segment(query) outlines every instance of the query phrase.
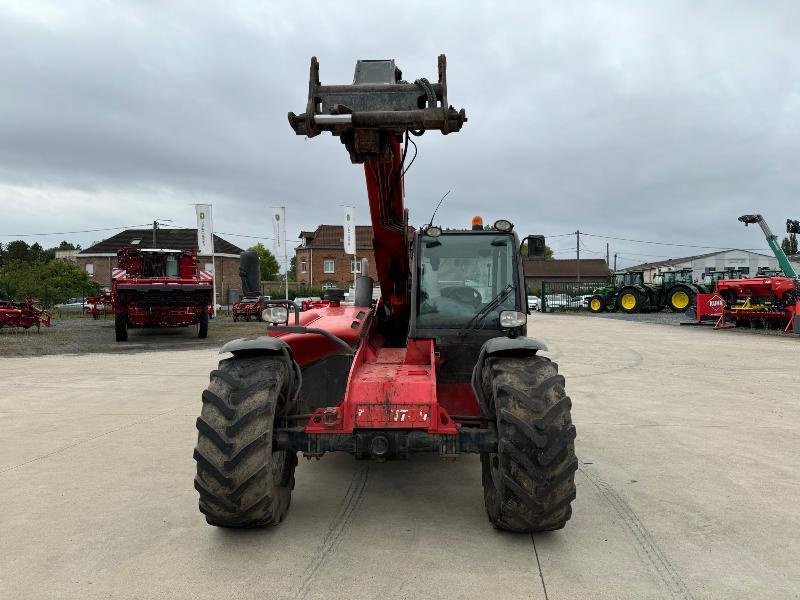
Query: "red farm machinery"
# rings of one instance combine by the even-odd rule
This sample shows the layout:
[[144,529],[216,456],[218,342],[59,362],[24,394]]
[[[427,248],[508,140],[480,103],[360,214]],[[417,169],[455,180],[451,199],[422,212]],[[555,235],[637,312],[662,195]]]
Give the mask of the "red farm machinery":
[[184,251],[160,249],[142,249],[129,247],[118,250],[118,267],[112,271],[112,296],[115,318],[116,341],[128,341],[128,328],[149,328],[197,326],[199,338],[206,338],[213,300],[213,282],[212,275],[199,269],[195,251]]
[[[486,513],[495,527],[520,533],[561,529],[570,518],[577,464],[570,402],[556,364],[540,354],[547,346],[527,334],[527,304],[519,241],[510,221],[500,219],[491,227],[476,225],[459,230],[425,223],[408,242],[404,190],[407,149],[412,137],[437,130],[444,134],[457,133],[466,121],[465,113],[448,106],[445,57],[438,58],[438,81],[405,82],[393,60],[357,61],[353,85],[320,85],[317,59],[312,58],[306,113],[288,117],[295,134],[310,137],[327,131],[340,138],[354,163],[363,165],[373,230],[376,270],[381,296],[373,302],[373,278],[362,276],[356,281],[352,306],[334,299],[301,313],[290,300],[266,300],[267,336],[229,341],[220,352],[231,353],[211,374],[197,422],[196,479],[200,509],[209,524],[226,527],[256,527],[280,523],[289,508],[298,453],[312,459],[337,451],[372,460],[402,459],[420,451],[451,459],[465,453],[479,453]],[[544,237],[527,236],[528,256],[544,256]]]
[[261,295],[260,274],[260,261],[258,255],[251,251],[245,251],[240,254],[240,275],[243,293],[243,297],[232,306],[232,320],[239,321],[262,320],[262,313],[265,307],[263,302],[271,297]]
[[36,327],[38,333],[42,326],[50,327],[51,323],[51,315],[33,300],[28,300],[20,302],[16,302],[7,300],[0,300],[0,328],[19,328],[28,329],[32,327]]
[[[725,278],[716,281],[715,294],[698,294],[696,307],[691,314],[699,321],[715,320],[717,327],[735,326],[761,324],[767,327],[777,326],[788,332],[800,333],[797,323],[800,312],[800,281],[793,266],[778,243],[777,238],[760,214],[742,216],[738,219],[746,225],[759,224],[778,262],[782,275],[770,273],[761,273],[755,277]],[[792,221],[787,221],[787,231],[791,232]]]
[[114,310],[113,297],[112,291],[108,289],[103,289],[98,295],[86,297],[85,302],[86,311],[96,320],[102,317],[115,314]]

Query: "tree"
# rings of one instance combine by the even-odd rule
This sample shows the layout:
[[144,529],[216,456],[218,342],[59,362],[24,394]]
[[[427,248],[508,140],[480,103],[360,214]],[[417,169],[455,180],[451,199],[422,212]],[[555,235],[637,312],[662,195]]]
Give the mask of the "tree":
[[24,240],[16,240],[6,243],[5,258],[8,261],[30,261],[30,247]]
[[292,256],[290,260],[290,267],[288,273],[288,277],[290,282],[294,282],[297,280],[296,275],[296,256]]
[[787,256],[790,256],[798,254],[798,244],[797,235],[794,233],[790,233],[788,237],[786,237],[782,240],[781,247],[784,252]]
[[274,255],[260,242],[250,247],[248,250],[255,253],[259,258],[261,281],[273,281],[277,279],[280,268],[279,264]]
[[15,260],[6,262],[0,269],[0,294],[20,301],[31,297],[37,299],[47,306],[74,297],[84,296],[97,292],[98,286],[83,269],[74,263],[66,261],[34,262]]

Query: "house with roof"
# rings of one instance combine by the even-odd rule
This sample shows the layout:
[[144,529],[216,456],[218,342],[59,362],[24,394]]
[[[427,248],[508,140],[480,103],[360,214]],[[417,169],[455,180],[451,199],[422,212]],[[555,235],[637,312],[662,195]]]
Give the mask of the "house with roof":
[[547,260],[541,259],[524,259],[523,264],[523,269],[527,290],[537,290],[542,281],[553,282],[575,282],[600,284],[606,281],[611,274],[605,259],[551,259]]
[[643,270],[645,282],[652,282],[654,276],[663,271],[679,270],[689,268],[693,269],[693,277],[695,281],[701,281],[704,273],[728,270],[735,270],[745,275],[755,275],[759,269],[779,270],[778,261],[774,256],[741,249],[731,249],[702,254],[639,264],[623,269],[627,271]]
[[300,243],[295,250],[296,279],[298,283],[315,287],[348,289],[353,283],[354,277],[362,274],[362,269],[366,266],[365,274],[375,276],[374,267],[373,232],[371,226],[356,226],[356,257],[344,253],[344,228],[340,225],[320,225],[313,231],[301,231],[299,237]]
[[[95,244],[77,253],[74,258],[78,265],[84,270],[103,288],[111,288],[111,272],[117,265],[117,251],[124,247],[135,247],[146,249],[197,250],[197,229],[160,229],[155,230],[151,229],[128,229]],[[213,273],[216,277],[217,302],[227,304],[228,290],[242,291],[239,273],[239,256],[243,249],[214,234],[214,257],[207,255],[198,255],[200,269]]]
[[[356,225],[356,257],[344,253],[344,228],[340,225],[320,225],[313,231],[301,231],[299,237],[300,243],[295,250],[296,280],[300,284],[326,289],[334,287],[348,289],[353,283],[356,276],[363,274],[376,278],[373,242],[373,231],[372,226]],[[414,227],[408,227],[409,240],[413,238]]]

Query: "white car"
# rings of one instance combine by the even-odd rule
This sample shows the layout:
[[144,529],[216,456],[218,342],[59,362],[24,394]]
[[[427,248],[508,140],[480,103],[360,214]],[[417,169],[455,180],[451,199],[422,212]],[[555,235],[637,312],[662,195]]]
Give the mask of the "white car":
[[67,302],[61,303],[54,305],[54,308],[65,310],[84,310],[86,307],[84,301],[78,298],[70,298]]
[[538,296],[532,295],[528,295],[527,298],[528,310],[541,310],[541,300]]
[[580,307],[583,300],[580,298],[574,298],[566,294],[553,294],[545,296],[546,304],[548,308],[575,308]]

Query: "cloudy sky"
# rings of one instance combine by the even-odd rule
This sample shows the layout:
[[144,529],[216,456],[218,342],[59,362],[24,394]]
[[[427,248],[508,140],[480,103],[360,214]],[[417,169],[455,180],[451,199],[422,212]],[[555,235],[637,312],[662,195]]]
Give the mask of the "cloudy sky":
[[[285,113],[305,109],[309,56],[320,58],[322,83],[350,83],[357,58],[395,58],[406,79],[436,78],[436,56],[447,53],[450,103],[466,109],[469,121],[459,135],[421,137],[417,161],[407,175],[407,202],[414,225],[426,222],[439,196],[452,189],[437,218],[443,226],[464,226],[473,214],[513,220],[521,233],[563,234],[577,229],[595,235],[693,245],[767,249],[760,232],[735,221],[740,214],[761,211],[779,234],[787,217],[800,218],[800,43],[797,36],[798,2],[525,2],[517,3],[439,2],[195,2],[0,1],[0,243],[27,234],[121,227],[165,218],[180,226],[194,226],[193,202],[213,203],[216,230],[240,246],[271,234],[268,206],[286,205],[290,237],[319,223],[340,223],[343,204],[353,204],[368,223],[362,170],[350,163],[344,147],[328,135],[308,140],[293,135]],[[585,256],[603,256],[607,240],[623,266],[651,259],[699,253],[704,250],[584,237]],[[113,231],[23,238],[50,246],[64,238],[86,245]],[[574,235],[550,239],[560,258],[574,255]]]

